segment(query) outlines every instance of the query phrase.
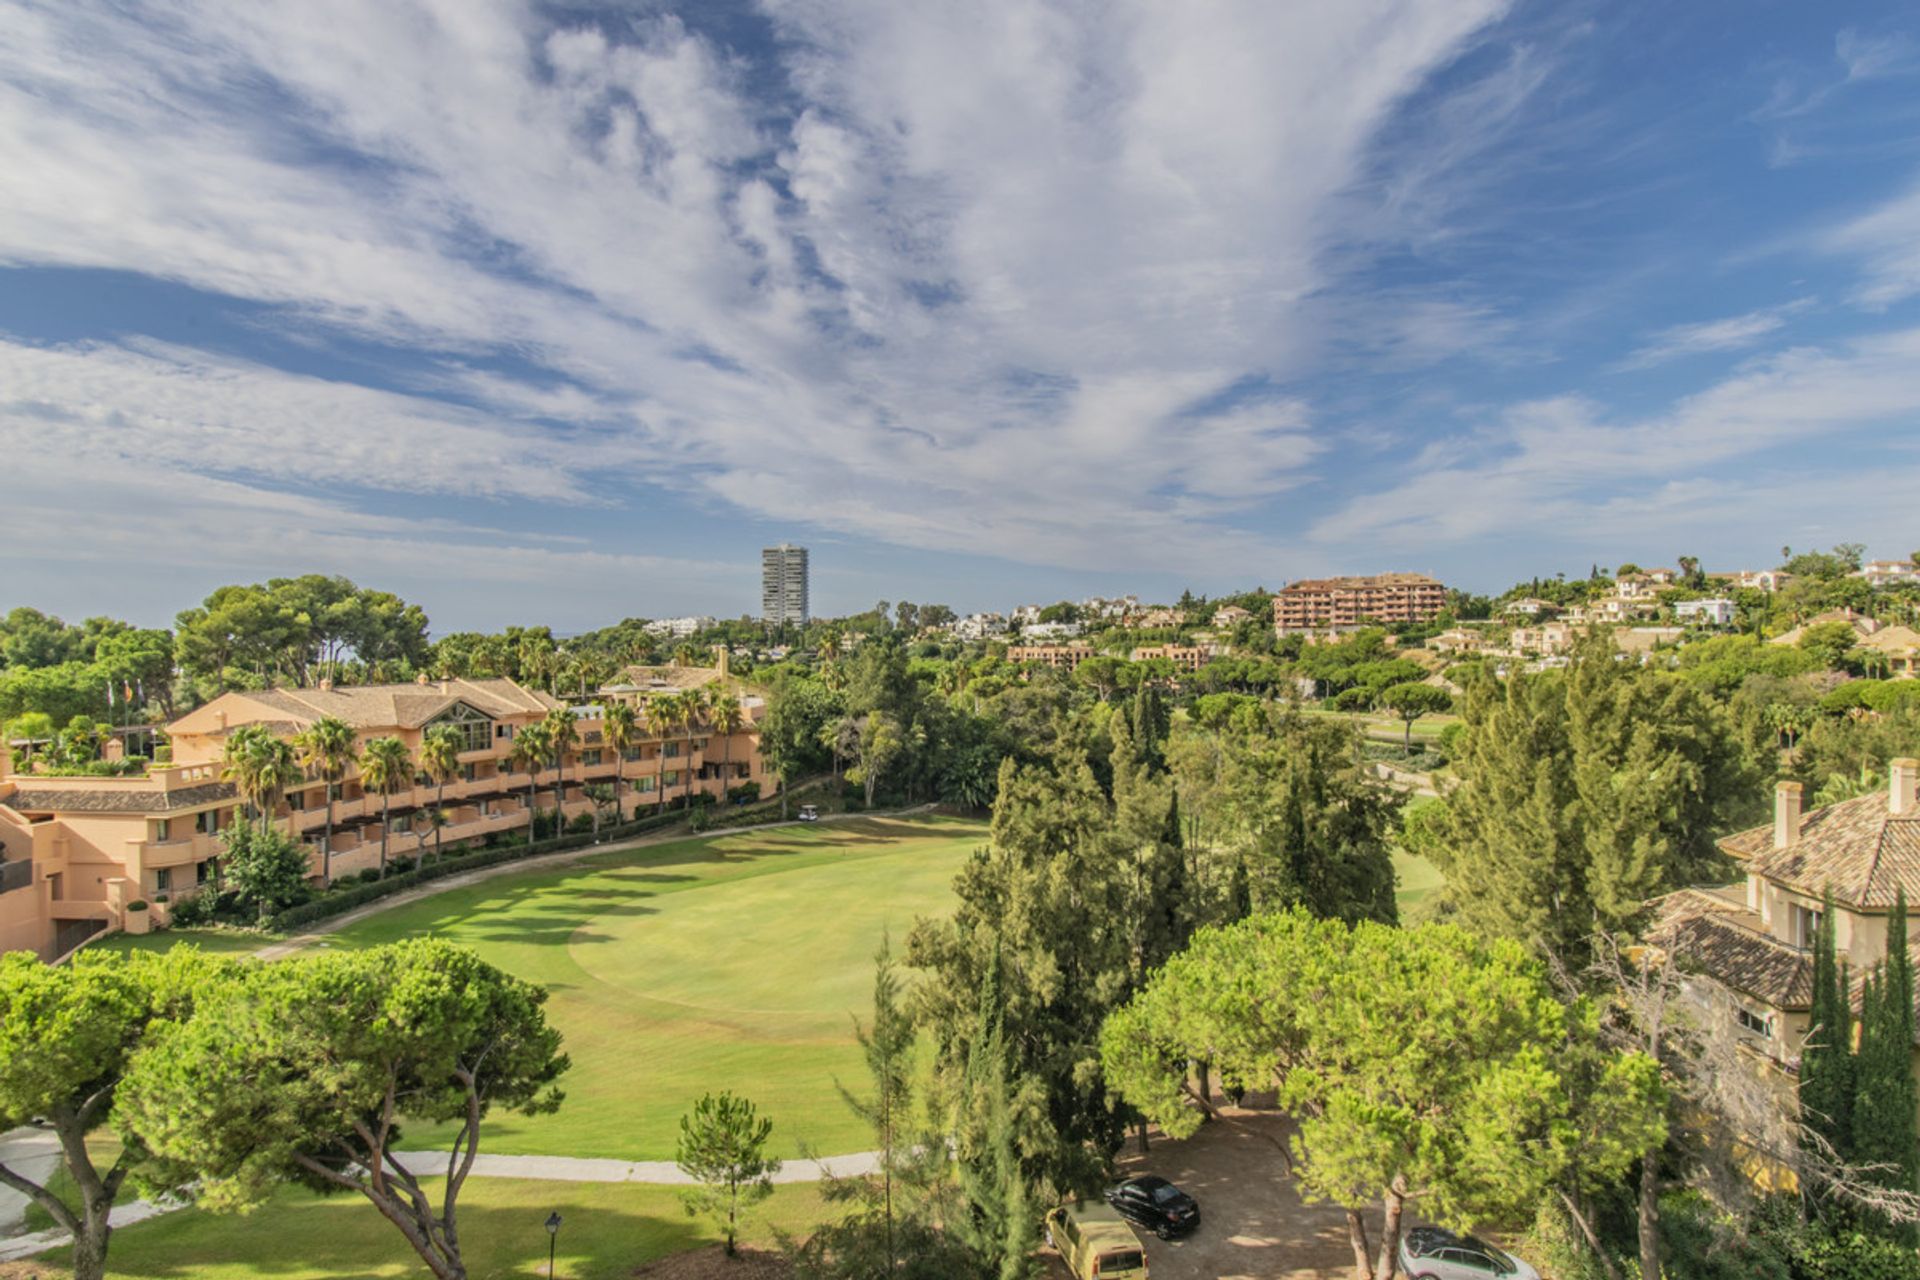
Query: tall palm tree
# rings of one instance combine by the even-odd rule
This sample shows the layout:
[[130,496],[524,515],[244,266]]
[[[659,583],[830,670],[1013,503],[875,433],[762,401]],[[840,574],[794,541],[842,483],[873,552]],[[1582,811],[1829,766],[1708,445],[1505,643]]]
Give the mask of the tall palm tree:
[[539,721],[522,726],[515,732],[510,760],[516,769],[524,769],[528,776],[527,810],[528,818],[528,843],[533,843],[536,837],[535,821],[537,772],[551,754],[545,722]]
[[300,764],[325,783],[326,809],[325,844],[323,850],[323,886],[331,883],[331,846],[334,833],[335,789],[348,770],[358,762],[357,739],[352,726],[337,717],[327,716],[315,721],[295,739]]
[[745,711],[738,697],[730,692],[724,692],[712,697],[708,713],[709,724],[713,732],[722,738],[722,798],[730,777],[731,736],[742,728],[745,722]]
[[704,690],[688,689],[680,694],[681,704],[680,723],[686,738],[686,759],[688,765],[683,793],[687,807],[691,808],[694,777],[693,761],[695,732],[702,726],[708,708],[709,696]]
[[275,735],[265,724],[253,723],[238,727],[223,744],[222,779],[233,783],[251,810],[259,814],[263,833],[270,827],[274,809],[286,788],[301,778],[292,743]]
[[557,772],[555,786],[557,835],[565,829],[564,807],[565,767],[567,753],[577,747],[580,741],[575,718],[569,708],[563,706],[551,709],[541,722],[545,729]]
[[[678,694],[669,694],[656,697],[647,704],[647,714],[650,730],[662,739],[662,758],[665,759],[664,746],[667,740],[673,736],[679,727],[683,705]],[[663,765],[660,777],[657,813],[664,813],[667,801],[665,770]]]
[[[462,735],[451,726],[443,724],[430,729],[423,737],[419,759],[420,767],[436,785],[435,815],[440,818],[444,802],[445,785],[460,772],[459,758],[464,742]],[[444,820],[435,822],[434,852],[437,860],[442,851]]]
[[361,763],[361,781],[364,788],[382,796],[382,834],[380,860],[380,874],[383,879],[387,869],[390,832],[390,795],[413,786],[414,763],[406,744],[398,737],[384,736],[368,741]]
[[631,750],[639,734],[639,720],[634,707],[627,702],[612,702],[606,706],[603,716],[603,737],[616,756],[615,803],[617,822],[625,822],[622,796],[624,792],[624,765],[627,751]]

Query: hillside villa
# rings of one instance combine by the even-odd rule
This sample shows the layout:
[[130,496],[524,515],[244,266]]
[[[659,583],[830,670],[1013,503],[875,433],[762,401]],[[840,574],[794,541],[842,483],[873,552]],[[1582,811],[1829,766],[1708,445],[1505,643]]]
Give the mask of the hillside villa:
[[[1763,1061],[1788,1072],[1795,1071],[1810,1024],[1813,949],[1827,894],[1832,896],[1837,954],[1851,967],[1856,1005],[1865,973],[1886,955],[1888,916],[1900,891],[1920,908],[1920,762],[1904,758],[1891,762],[1888,788],[1803,814],[1801,784],[1783,781],[1776,786],[1773,824],[1723,838],[1719,846],[1745,872],[1742,880],[1721,887],[1685,889],[1655,901],[1650,943],[1690,971],[1689,988],[1697,998],[1729,1008],[1749,1047]],[[1910,944],[1920,959],[1919,929]]]
[[[507,679],[422,681],[412,684],[229,691],[168,725],[172,756],[128,777],[15,775],[0,751],[0,951],[26,948],[52,959],[95,933],[146,924],[131,904],[145,901],[162,921],[169,902],[217,879],[222,833],[241,819],[241,800],[220,769],[225,740],[243,725],[262,724],[287,739],[328,715],[352,725],[361,748],[374,737],[398,736],[416,758],[426,732],[448,726],[462,738],[458,775],[445,786],[445,799],[423,773],[385,800],[389,856],[412,856],[437,835],[432,812],[445,814],[438,838],[454,846],[526,828],[529,775],[511,762],[515,734],[565,704]],[[536,808],[551,808],[555,782],[565,774],[563,811],[569,819],[594,809],[585,787],[625,775],[624,813],[691,791],[714,797],[750,781],[769,794],[778,787],[757,750],[764,700],[743,693],[744,725],[724,739],[697,725],[689,735],[663,735],[647,725],[622,761],[604,744],[603,705],[615,700],[642,704],[658,694],[730,684],[724,657],[719,668],[633,667],[600,692],[600,702],[572,708],[579,740],[559,771],[544,765],[536,772]],[[332,786],[332,845],[326,846],[328,786],[311,774],[288,789],[272,817],[310,848],[313,876],[354,874],[379,864],[384,798],[363,788],[357,768]]]

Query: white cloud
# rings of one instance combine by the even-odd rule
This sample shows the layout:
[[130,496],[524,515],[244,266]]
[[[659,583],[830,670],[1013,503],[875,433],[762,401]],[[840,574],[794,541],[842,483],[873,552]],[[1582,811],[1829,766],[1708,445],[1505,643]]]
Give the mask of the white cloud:
[[[197,353],[107,345],[12,356],[38,380],[42,423],[124,421],[132,435],[173,425],[181,438],[127,446],[190,474],[221,466],[260,483],[337,482],[376,472],[388,488],[434,493],[495,466],[501,496],[574,501],[587,472],[632,494],[667,485],[759,514],[887,540],[1058,564],[1174,566],[1228,550],[1255,560],[1274,548],[1234,524],[1252,501],[1299,483],[1322,447],[1302,404],[1233,405],[1230,389],[1299,372],[1325,347],[1326,253],[1351,233],[1352,189],[1393,111],[1505,8],[1503,0],[1362,0],[1332,8],[1239,0],[1093,7],[769,0],[797,113],[755,100],[749,70],[670,18],[634,19],[622,33],[544,27],[532,6],[474,0],[159,3],[126,9],[0,0],[0,171],[0,263],[126,269],[276,306],[441,360],[416,385],[474,401],[482,412],[244,368]],[[1459,350],[1461,311],[1434,311],[1399,337],[1405,352]],[[1537,64],[1479,88],[1479,126],[1537,84]],[[500,349],[544,369],[531,379],[476,367]],[[334,456],[295,471],[278,454],[326,441]],[[274,424],[277,440],[247,440],[249,422]]]
[[1792,314],[1809,306],[1810,300],[1801,300],[1779,307],[1767,308],[1717,320],[1673,326],[1651,334],[1645,343],[1627,356],[1618,367],[1627,370],[1643,369],[1672,360],[1695,355],[1749,348],[1781,329]]
[[[1614,423],[1590,400],[1568,396],[1516,405],[1478,434],[1436,442],[1399,486],[1353,501],[1314,526],[1313,539],[1326,545],[1411,549],[1500,537],[1515,544],[1589,536],[1603,543],[1606,528],[1633,528],[1641,538],[1654,534],[1660,521],[1699,520],[1702,491],[1716,495],[1707,508],[1725,527],[1779,525],[1782,509],[1759,505],[1720,469],[1733,460],[1887,424],[1909,424],[1920,410],[1920,328],[1861,338],[1834,349],[1796,348],[1750,364],[1705,391],[1679,400],[1663,413]],[[1883,439],[1875,452],[1877,476],[1897,475],[1909,488],[1920,472],[1888,453]],[[1843,452],[1845,476],[1859,478],[1861,452]],[[1803,467],[1796,474],[1810,489],[1819,479]],[[1844,509],[1864,520],[1870,512],[1846,502]],[[1796,499],[1789,507],[1804,509],[1811,499]]]
[[1920,293],[1920,187],[1916,187],[1832,232],[1823,242],[1830,250],[1857,255],[1862,261],[1864,280],[1855,297],[1866,307],[1882,308]]

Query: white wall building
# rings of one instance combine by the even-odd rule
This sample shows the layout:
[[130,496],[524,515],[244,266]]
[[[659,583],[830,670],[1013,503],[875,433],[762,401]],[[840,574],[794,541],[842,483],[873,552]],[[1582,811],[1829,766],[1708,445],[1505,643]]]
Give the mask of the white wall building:
[[1677,602],[1673,607],[1675,618],[1683,623],[1721,627],[1732,625],[1737,608],[1732,600],[1724,598],[1708,598]]

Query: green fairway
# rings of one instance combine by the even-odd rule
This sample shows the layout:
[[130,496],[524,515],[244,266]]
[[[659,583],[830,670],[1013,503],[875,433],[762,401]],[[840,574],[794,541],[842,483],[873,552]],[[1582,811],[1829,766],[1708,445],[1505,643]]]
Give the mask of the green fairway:
[[[949,911],[952,878],[967,854],[986,839],[983,823],[929,816],[792,826],[605,854],[571,866],[498,877],[381,912],[332,936],[332,946],[365,946],[432,932],[474,947],[492,963],[551,990],[550,1017],[562,1031],[574,1066],[562,1082],[568,1097],[559,1113],[530,1120],[504,1115],[489,1121],[484,1148],[492,1152],[672,1159],[680,1114],[704,1091],[729,1089],[749,1097],[775,1120],[775,1154],[792,1158],[802,1142],[824,1155],[865,1149],[872,1140],[839,1099],[834,1080],[865,1085],[850,1016],[868,1014],[873,954],[887,931],[900,949],[915,918]],[[409,1134],[409,1145],[428,1145],[443,1135],[422,1130]]]
[[[288,1187],[250,1216],[220,1215],[191,1208],[113,1232],[107,1266],[111,1276],[155,1280],[192,1277],[196,1280],[329,1280],[426,1275],[426,1269],[399,1234],[362,1196],[322,1196]],[[555,1271],[556,1280],[615,1280],[656,1258],[713,1243],[719,1239],[706,1220],[688,1217],[673,1189],[642,1184],[594,1184],[473,1177],[462,1192],[459,1219],[462,1247],[472,1280],[546,1275],[548,1236],[542,1225],[549,1212],[561,1213]],[[773,1226],[802,1233],[825,1217],[817,1190],[805,1184],[781,1187],[756,1213],[745,1238],[750,1242],[769,1243]],[[65,1264],[64,1249],[41,1258],[50,1267]]]

